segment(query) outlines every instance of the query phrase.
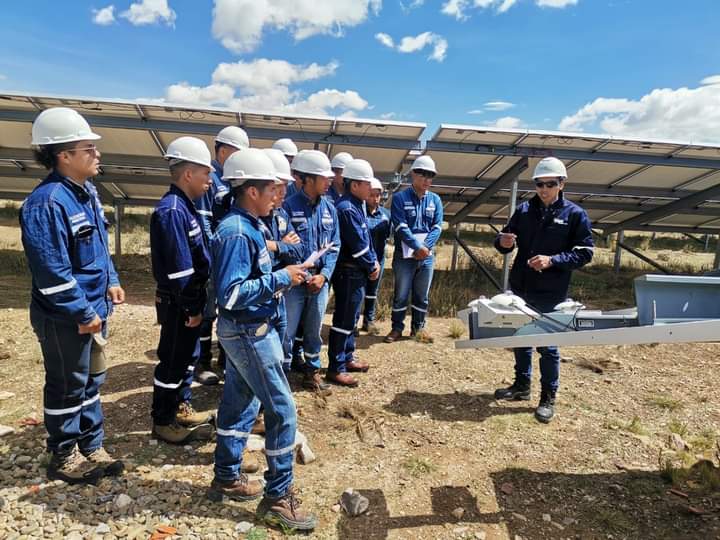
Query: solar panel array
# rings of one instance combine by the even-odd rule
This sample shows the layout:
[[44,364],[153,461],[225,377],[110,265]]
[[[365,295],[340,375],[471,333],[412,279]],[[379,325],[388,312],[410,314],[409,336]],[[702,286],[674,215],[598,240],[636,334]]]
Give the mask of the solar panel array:
[[318,148],[331,156],[343,150],[372,163],[378,176],[387,181],[399,173],[406,173],[414,157],[422,151],[433,157],[440,173],[432,186],[444,199],[446,219],[451,223],[503,223],[508,219],[509,195],[513,180],[518,179],[520,200],[535,193],[530,174],[538,160],[551,154],[563,160],[568,168],[567,197],[581,204],[588,212],[595,227],[611,232],[618,230],[639,230],[720,233],[720,146],[529,130],[512,130],[443,124],[423,146],[421,139],[426,124],[340,117],[287,115],[257,112],[239,112],[223,108],[199,108],[161,103],[8,94],[0,95],[0,198],[23,199],[45,174],[33,160],[29,145],[32,120],[46,107],[63,106],[77,109],[103,138],[99,143],[103,173],[96,178],[104,203],[126,205],[152,205],[168,188],[167,164],[161,156],[168,143],[180,135],[199,136],[212,148],[215,134],[226,125],[238,125],[247,131],[253,147],[268,147],[278,138],[291,137],[300,148]]

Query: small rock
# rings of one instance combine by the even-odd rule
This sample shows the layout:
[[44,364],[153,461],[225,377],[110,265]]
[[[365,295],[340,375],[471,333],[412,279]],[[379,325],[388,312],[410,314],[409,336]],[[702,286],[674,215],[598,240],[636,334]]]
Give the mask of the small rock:
[[542,515],[542,518],[544,522],[551,522],[552,520],[551,515],[546,513]]
[[0,426],[0,437],[1,437],[15,433],[15,429],[9,426],[1,425]]
[[575,519],[574,519],[570,517],[567,517],[563,519],[563,525],[568,526],[573,524],[574,522],[575,524]]
[[369,504],[369,500],[361,494],[356,492],[351,487],[342,493],[340,503],[345,512],[352,517],[358,516],[367,511]]
[[15,464],[18,465],[23,465],[31,462],[32,461],[32,457],[27,455],[19,455],[15,460]]
[[560,524],[555,522],[551,522],[552,527],[553,526],[560,531],[563,531],[564,529],[564,527]]
[[332,511],[336,513],[337,513],[340,511],[341,507],[341,505],[339,504],[334,504],[331,508]]
[[527,517],[522,514],[512,512],[512,516],[521,521],[527,521]]
[[503,494],[507,495],[511,495],[513,492],[513,485],[510,483],[504,483],[500,486],[500,490]]
[[150,439],[148,443],[151,446],[157,446],[158,444],[158,440],[156,439]]
[[120,509],[126,508],[128,506],[133,502],[132,498],[126,494],[122,493],[115,498],[114,503],[115,508]]
[[95,533],[98,534],[103,534],[110,533],[111,531],[110,526],[105,523],[100,523],[95,529]]
[[683,451],[688,449],[688,445],[682,438],[678,433],[672,433],[669,435],[669,439],[668,443],[671,448],[677,451]]
[[468,527],[459,527],[454,529],[453,528],[453,533],[457,536],[462,536],[468,529]]
[[463,517],[465,512],[464,508],[460,507],[458,507],[452,511],[452,515],[458,520],[461,520]]
[[249,522],[245,521],[243,521],[238,523],[235,527],[235,531],[241,534],[244,534],[248,532],[253,528],[253,524]]
[[15,397],[15,394],[11,392],[7,391],[0,391],[0,401],[11,399]]
[[477,531],[479,532],[475,532],[474,536],[476,540],[486,540],[486,533],[483,531]]

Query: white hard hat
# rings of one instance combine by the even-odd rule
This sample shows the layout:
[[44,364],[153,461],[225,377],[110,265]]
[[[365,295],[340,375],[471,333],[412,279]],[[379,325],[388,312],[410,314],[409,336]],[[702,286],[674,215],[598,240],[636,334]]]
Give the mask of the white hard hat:
[[437,172],[434,160],[428,155],[422,155],[415,159],[412,165],[411,170],[423,170],[431,172],[437,174]]
[[343,169],[354,159],[352,155],[346,152],[340,152],[334,156],[331,162],[331,166],[334,170],[336,168]]
[[533,179],[551,177],[561,177],[564,181],[567,177],[567,171],[563,162],[557,158],[553,157],[546,157],[538,162],[536,166],[532,177]]
[[293,161],[292,165],[292,169],[301,173],[326,177],[333,177],[334,173],[331,168],[330,160],[323,152],[316,150],[307,150],[298,154]]
[[275,166],[277,178],[287,182],[294,182],[295,180],[291,173],[290,165],[285,156],[280,150],[272,148],[266,148],[262,150],[271,160]]
[[84,140],[100,140],[101,136],[92,132],[88,122],[75,110],[63,107],[54,107],[42,111],[35,119],[32,126],[32,145],[47,145],[74,142]]
[[263,151],[259,149],[249,148],[238,152],[233,153],[224,163],[222,179],[230,182],[233,187],[239,186],[250,180],[265,180],[280,183],[277,177],[277,172],[271,158]]
[[289,156],[293,157],[297,155],[298,149],[295,143],[291,139],[287,138],[283,138],[277,140],[273,143],[272,148],[280,150],[285,156]]
[[346,165],[343,174],[343,178],[346,180],[352,180],[370,182],[375,179],[373,169],[368,161],[361,159],[354,159]]
[[248,148],[250,145],[247,133],[241,128],[237,126],[227,126],[218,133],[215,139],[216,143],[220,143],[232,146],[238,149]]
[[168,146],[164,158],[170,160],[170,164],[173,165],[179,161],[188,162],[207,167],[213,169],[211,161],[212,160],[210,151],[204,141],[196,137],[184,136],[173,140]]
[[371,190],[379,190],[382,192],[384,189],[382,183],[376,178],[372,178],[370,182],[371,184]]

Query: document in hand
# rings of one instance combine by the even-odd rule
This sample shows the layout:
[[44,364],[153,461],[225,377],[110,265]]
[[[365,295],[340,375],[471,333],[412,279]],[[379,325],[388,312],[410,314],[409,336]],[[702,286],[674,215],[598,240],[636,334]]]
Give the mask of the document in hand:
[[[402,242],[402,248],[403,258],[408,259],[413,257],[414,249],[406,244],[407,243]],[[417,233],[413,235],[419,243],[423,244],[426,238],[428,233]]]
[[324,246],[320,249],[312,252],[310,256],[304,261],[303,266],[307,268],[313,267],[316,263],[328,250],[332,248],[333,244],[331,243]]

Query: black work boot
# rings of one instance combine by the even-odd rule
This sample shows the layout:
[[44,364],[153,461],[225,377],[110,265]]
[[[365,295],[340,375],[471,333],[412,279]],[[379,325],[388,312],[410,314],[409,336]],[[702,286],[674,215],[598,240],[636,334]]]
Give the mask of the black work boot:
[[540,402],[535,411],[535,417],[539,422],[547,424],[551,421],[554,415],[554,409],[556,393],[549,390],[542,390]]
[[516,379],[514,383],[510,387],[497,389],[494,393],[494,398],[497,400],[521,400],[526,401],[530,400],[531,386],[529,381],[521,379]]

